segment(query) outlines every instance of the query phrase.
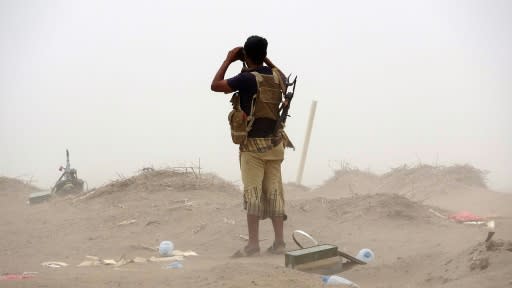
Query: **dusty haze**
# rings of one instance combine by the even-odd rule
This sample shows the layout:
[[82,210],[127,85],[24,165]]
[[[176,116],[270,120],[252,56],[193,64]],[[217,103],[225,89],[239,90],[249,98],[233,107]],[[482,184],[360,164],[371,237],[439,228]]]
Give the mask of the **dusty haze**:
[[[332,175],[332,169],[343,162],[380,173],[403,163],[444,165],[466,162],[489,172],[489,185],[495,189],[511,191],[510,168],[512,152],[512,2],[508,1],[298,1],[259,1],[266,10],[257,17],[249,16],[254,5],[238,1],[1,1],[0,8],[0,175],[33,178],[37,186],[51,186],[59,175],[57,168],[65,163],[65,149],[70,148],[72,164],[93,187],[121,175],[130,175],[143,166],[163,167],[201,161],[204,168],[230,180],[238,181],[237,149],[230,141],[227,124],[228,96],[210,92],[210,81],[229,49],[242,44],[253,33],[269,39],[268,56],[287,73],[292,72],[300,77],[287,131],[299,148],[296,152],[289,151],[283,170],[285,181],[293,181],[296,175],[310,102],[317,99],[318,106],[304,179],[305,184],[317,185]],[[236,74],[241,64],[235,63],[227,73],[229,77]]]

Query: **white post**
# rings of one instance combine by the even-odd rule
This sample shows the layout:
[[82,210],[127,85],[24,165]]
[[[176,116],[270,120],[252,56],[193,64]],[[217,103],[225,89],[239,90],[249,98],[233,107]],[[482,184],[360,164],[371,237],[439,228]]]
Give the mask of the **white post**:
[[303,174],[305,166],[305,163],[307,155],[310,139],[313,123],[314,118],[316,109],[317,101],[312,101],[309,118],[303,148],[297,176],[296,183],[300,185],[301,185],[302,181]]

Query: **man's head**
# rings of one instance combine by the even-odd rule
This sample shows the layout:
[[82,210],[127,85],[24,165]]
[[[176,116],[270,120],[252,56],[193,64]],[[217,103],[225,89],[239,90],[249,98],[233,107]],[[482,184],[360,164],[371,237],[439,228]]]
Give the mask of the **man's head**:
[[259,65],[263,64],[263,62],[267,54],[267,49],[268,43],[266,39],[262,37],[258,36],[250,36],[246,41],[244,45],[245,56],[251,60],[254,64]]

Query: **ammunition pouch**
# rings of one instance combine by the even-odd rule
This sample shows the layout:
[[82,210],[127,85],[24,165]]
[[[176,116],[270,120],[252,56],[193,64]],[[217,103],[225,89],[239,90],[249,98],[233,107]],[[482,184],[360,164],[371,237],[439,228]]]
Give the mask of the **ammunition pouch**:
[[233,107],[228,116],[229,123],[231,132],[231,137],[234,144],[243,144],[246,142],[248,133],[248,118],[245,112],[241,109],[240,104],[240,97],[238,93],[236,93],[232,96],[231,101]]

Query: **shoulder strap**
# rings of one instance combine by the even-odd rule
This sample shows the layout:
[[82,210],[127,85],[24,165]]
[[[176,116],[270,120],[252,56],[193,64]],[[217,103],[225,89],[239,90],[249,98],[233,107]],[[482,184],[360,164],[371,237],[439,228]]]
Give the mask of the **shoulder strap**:
[[251,111],[249,116],[248,117],[247,131],[250,131],[252,128],[253,123],[255,119],[254,116],[255,107],[256,99],[259,93],[260,87],[260,82],[263,81],[263,78],[261,74],[257,72],[253,71],[254,72],[250,72],[255,78],[257,86],[257,90],[255,94],[253,96],[251,100]]
[[251,72],[250,73],[255,76],[257,84],[258,84],[258,88],[259,88],[259,84],[263,79],[262,75],[259,72],[253,71]]
[[286,88],[287,88],[283,81],[282,75],[283,75],[281,71],[276,67],[274,68],[272,68],[272,70],[276,83],[279,83],[283,96],[286,94]]

